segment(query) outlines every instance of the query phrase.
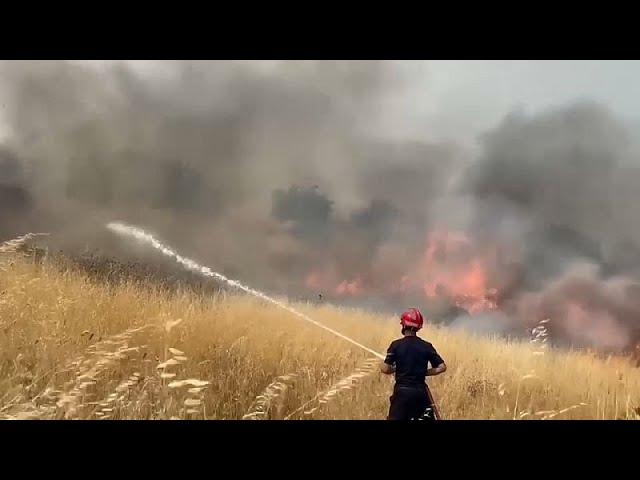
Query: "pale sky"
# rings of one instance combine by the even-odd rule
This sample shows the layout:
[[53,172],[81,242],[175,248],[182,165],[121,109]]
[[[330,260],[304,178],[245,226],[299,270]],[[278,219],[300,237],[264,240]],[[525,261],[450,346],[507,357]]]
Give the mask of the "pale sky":
[[598,100],[634,123],[640,121],[640,94],[637,89],[640,84],[640,61],[461,61],[450,61],[403,62],[403,67],[413,71],[412,92],[399,92],[397,101],[406,107],[401,109],[410,128],[417,134],[424,128],[436,136],[458,137],[469,138],[499,122],[504,115],[517,106],[522,106],[527,112],[534,112],[551,107],[582,99]]

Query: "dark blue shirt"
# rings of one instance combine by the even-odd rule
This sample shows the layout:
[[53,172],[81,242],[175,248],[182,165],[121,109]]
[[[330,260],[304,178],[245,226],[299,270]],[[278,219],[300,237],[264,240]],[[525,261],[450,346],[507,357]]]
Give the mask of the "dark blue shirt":
[[444,361],[437,352],[432,344],[416,336],[406,336],[391,343],[387,351],[385,363],[396,367],[395,376],[397,387],[425,387],[426,374],[430,364],[431,368],[435,368],[444,363]]

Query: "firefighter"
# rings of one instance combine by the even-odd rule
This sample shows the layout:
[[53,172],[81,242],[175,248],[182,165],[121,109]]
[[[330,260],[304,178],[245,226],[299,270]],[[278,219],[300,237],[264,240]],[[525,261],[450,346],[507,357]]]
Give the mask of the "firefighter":
[[381,367],[382,373],[389,375],[395,373],[395,384],[390,400],[388,420],[438,420],[438,412],[426,383],[426,377],[440,375],[446,371],[447,366],[432,344],[418,337],[417,332],[423,327],[424,321],[422,314],[417,308],[411,308],[402,313],[400,321],[403,338],[393,341],[388,348],[386,357]]

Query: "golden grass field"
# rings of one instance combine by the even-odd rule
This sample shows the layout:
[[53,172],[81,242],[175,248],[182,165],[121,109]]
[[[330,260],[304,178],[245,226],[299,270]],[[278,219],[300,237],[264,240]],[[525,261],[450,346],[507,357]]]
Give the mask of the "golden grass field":
[[[51,261],[36,263],[17,252],[0,252],[0,418],[152,419],[385,419],[393,380],[379,373],[379,360],[352,345],[276,307],[242,295],[204,295],[185,290],[170,294],[136,282],[108,286],[89,279],[76,270],[62,270]],[[457,331],[428,327],[420,335],[433,343],[449,365],[448,372],[429,381],[444,419],[636,419],[640,400],[640,371],[624,359],[600,358],[584,353],[534,353],[536,348],[530,343],[508,343],[496,339],[472,337]],[[382,353],[399,332],[398,320],[329,306],[295,305],[298,310]]]

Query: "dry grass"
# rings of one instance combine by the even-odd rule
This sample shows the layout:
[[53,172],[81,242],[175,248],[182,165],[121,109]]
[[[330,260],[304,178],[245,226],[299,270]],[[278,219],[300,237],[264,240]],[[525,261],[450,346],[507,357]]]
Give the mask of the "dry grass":
[[[144,419],[227,419],[262,418],[325,419],[385,419],[393,380],[380,374],[371,355],[273,306],[245,296],[206,296],[184,291],[169,293],[131,282],[116,286],[104,286],[74,271],[62,272],[47,261],[37,264],[9,251],[0,255],[0,418]],[[635,419],[640,402],[640,372],[624,359],[603,359],[583,353],[557,353],[530,343],[508,343],[488,338],[476,338],[446,329],[426,328],[422,336],[431,340],[450,366],[447,373],[430,381],[445,419]],[[298,305],[298,309],[381,353],[398,334],[398,320],[324,306]]]

